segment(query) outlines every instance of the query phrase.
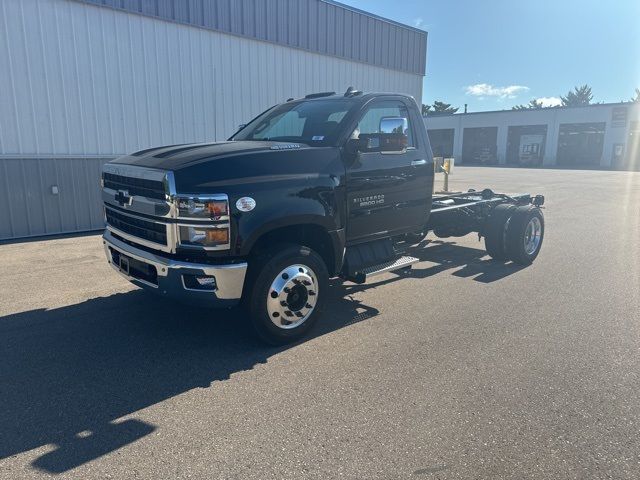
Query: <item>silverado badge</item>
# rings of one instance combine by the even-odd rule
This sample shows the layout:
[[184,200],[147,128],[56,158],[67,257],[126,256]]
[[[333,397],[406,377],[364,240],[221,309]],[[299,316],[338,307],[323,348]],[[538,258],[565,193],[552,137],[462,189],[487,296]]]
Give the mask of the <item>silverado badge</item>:
[[379,194],[363,197],[358,197],[353,199],[353,202],[361,207],[366,207],[384,204],[385,202],[384,194]]
[[297,149],[301,148],[301,144],[292,143],[288,143],[290,144],[282,144],[274,145],[269,148],[272,150],[282,150]]

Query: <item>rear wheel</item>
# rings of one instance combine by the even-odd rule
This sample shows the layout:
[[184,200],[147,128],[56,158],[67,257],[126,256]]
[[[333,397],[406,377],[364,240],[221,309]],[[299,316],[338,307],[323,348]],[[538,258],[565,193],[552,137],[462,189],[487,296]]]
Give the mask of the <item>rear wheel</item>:
[[507,260],[506,245],[506,237],[507,223],[517,207],[510,204],[500,204],[494,208],[485,225],[484,234],[485,248],[488,254],[495,260]]
[[309,332],[319,317],[324,307],[324,300],[328,286],[328,273],[325,263],[319,255],[309,248],[297,245],[279,245],[273,247],[272,251],[257,259],[256,270],[248,286],[246,302],[254,329],[260,338],[268,343],[276,345],[285,344],[299,339]]
[[544,236],[544,217],[540,208],[532,205],[519,206],[514,212],[510,219],[507,229],[506,236],[506,252],[509,259],[518,264],[527,265],[531,264],[539,254]]
[[403,236],[404,241],[405,241],[410,245],[415,245],[419,243],[425,238],[426,234],[423,232],[411,232],[413,233],[408,233]]

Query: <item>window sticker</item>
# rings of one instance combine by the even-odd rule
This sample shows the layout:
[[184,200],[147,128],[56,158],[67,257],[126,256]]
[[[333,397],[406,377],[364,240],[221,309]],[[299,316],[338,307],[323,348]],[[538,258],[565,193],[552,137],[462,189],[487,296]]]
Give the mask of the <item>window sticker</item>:
[[322,135],[316,135],[312,137],[312,141],[320,141],[324,140],[324,136]]

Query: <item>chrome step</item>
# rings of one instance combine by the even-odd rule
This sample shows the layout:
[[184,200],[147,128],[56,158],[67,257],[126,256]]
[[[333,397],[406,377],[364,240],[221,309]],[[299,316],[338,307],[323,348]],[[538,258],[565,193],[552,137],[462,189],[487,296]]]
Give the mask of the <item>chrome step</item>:
[[408,267],[415,263],[419,262],[419,259],[411,256],[402,256],[400,258],[362,269],[362,270],[357,273],[352,280],[358,283],[364,283],[368,279],[384,273]]

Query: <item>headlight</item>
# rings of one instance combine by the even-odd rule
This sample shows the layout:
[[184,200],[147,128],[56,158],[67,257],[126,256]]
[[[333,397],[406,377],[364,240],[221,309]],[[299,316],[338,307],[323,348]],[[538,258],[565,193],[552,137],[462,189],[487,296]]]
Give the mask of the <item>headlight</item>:
[[219,248],[228,248],[229,244],[229,229],[228,225],[208,227],[180,225],[179,230],[180,245],[185,246]]
[[182,197],[178,198],[178,218],[204,219],[211,219],[216,220],[229,215],[228,199],[226,195],[214,195],[216,196],[190,197]]
[[[197,247],[209,250],[221,250],[230,248],[229,211],[229,203],[227,195],[223,194],[205,195],[184,195],[179,195],[176,202],[178,221],[178,240],[180,245],[184,247]],[[221,221],[228,220],[224,223],[212,224],[212,221]],[[190,220],[188,223],[183,220]]]

